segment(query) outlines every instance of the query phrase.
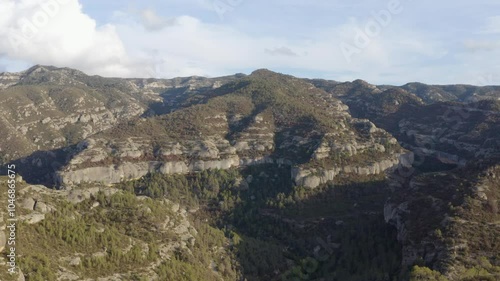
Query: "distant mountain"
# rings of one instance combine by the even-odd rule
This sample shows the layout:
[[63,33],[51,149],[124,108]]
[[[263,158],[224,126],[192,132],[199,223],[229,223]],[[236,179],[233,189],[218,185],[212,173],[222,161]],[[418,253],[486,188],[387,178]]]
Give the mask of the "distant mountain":
[[[390,175],[389,184],[394,191],[384,208],[385,220],[398,228],[398,239],[403,245],[402,263],[407,266],[418,264],[429,266],[444,274],[448,280],[498,280],[498,273],[490,275],[496,269],[489,261],[497,260],[499,250],[496,237],[500,237],[499,218],[500,181],[498,172],[500,165],[500,117],[499,86],[480,87],[460,85],[433,86],[417,83],[408,84],[402,87],[373,86],[359,80],[352,83],[314,81],[315,85],[328,91],[348,105],[353,116],[368,119],[397,138],[400,145],[414,153],[412,168],[400,168]],[[436,280],[438,273],[418,269],[413,273],[423,280]]]
[[138,117],[154,108],[156,104],[163,104],[164,96],[170,96],[173,89],[180,94],[204,87],[217,87],[234,77],[216,79],[196,78],[178,78],[169,80],[104,78],[97,76],[88,76],[77,70],[44,66],[35,66],[27,70],[19,73],[0,73],[0,129],[6,136],[0,140],[0,159],[6,161],[26,156],[36,151],[58,149],[78,142],[96,133],[110,128],[121,122]]
[[426,104],[430,104],[438,102],[474,102],[482,100],[500,100],[500,86],[484,86],[462,85],[429,85],[421,83],[409,83],[402,86],[380,85],[374,85],[362,80],[356,80],[352,82],[345,82],[341,83],[336,81],[317,79],[310,80],[314,85],[327,91],[338,97],[365,94],[375,94],[380,93],[389,89],[398,89],[403,90],[421,100]]
[[444,86],[434,85],[427,85],[420,83],[409,83],[401,87],[402,88],[418,96],[427,103],[448,101],[467,102],[473,102],[487,99],[488,100],[499,100],[500,96],[500,86],[483,86],[481,87],[469,85],[448,85]]
[[355,119],[350,116],[345,105],[327,93],[300,79],[260,69],[248,76],[201,94],[191,93],[180,96],[180,103],[174,98],[168,101],[175,104],[171,113],[119,124],[113,128],[93,136],[80,143],[70,154],[67,163],[56,175],[58,184],[68,185],[91,181],[114,183],[143,176],[150,172],[175,173],[186,173],[214,168],[225,169],[243,166],[268,163],[285,164],[294,167],[290,175],[297,184],[313,187],[326,183],[341,172],[363,174],[378,174],[398,164],[400,155],[405,153],[398,145],[395,139],[366,119]]

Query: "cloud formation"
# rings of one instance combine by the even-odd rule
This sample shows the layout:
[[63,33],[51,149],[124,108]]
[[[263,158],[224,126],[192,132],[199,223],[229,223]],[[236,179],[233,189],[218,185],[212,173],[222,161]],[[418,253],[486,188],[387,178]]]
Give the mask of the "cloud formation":
[[[500,17],[494,16],[478,20],[476,28],[460,26],[456,32],[452,29],[440,30],[440,25],[416,25],[408,19],[418,17],[418,6],[412,2],[402,2],[404,6],[400,12],[387,15],[388,2],[366,4],[363,0],[348,5],[335,1],[328,4],[295,0],[291,2],[280,1],[266,4],[264,12],[262,22],[255,22],[254,2],[239,2],[221,20],[208,0],[188,0],[183,4],[168,1],[161,7],[129,7],[116,4],[106,12],[109,16],[96,19],[92,9],[83,10],[79,0],[0,0],[0,8],[5,16],[0,19],[0,37],[9,39],[0,41],[0,61],[10,70],[21,65],[44,64],[77,68],[91,74],[127,77],[168,77],[198,75],[216,76],[242,72],[248,73],[257,68],[267,68],[299,76],[344,80],[364,79],[374,83],[401,84],[412,80],[433,83],[464,83],[475,82],[471,77],[500,72],[499,65],[492,62],[491,57],[500,55],[497,42],[491,34],[499,31]],[[302,18],[289,22],[285,15],[276,14],[285,7]],[[355,47],[347,60],[341,44]],[[313,19],[313,11],[317,13],[330,11]],[[100,8],[101,2],[88,0]],[[445,8],[435,4],[434,10]],[[347,9],[355,4],[359,9]],[[191,11],[198,16],[187,15]],[[330,12],[337,12],[335,18]]]
[[2,0],[0,6],[3,16],[0,21],[0,37],[7,39],[0,42],[0,52],[6,55],[10,59],[15,59],[42,64],[66,65],[80,68],[90,72],[114,76],[129,75],[130,71],[127,67],[129,61],[124,47],[113,25],[97,26],[95,20],[83,13],[80,3],[76,0]]

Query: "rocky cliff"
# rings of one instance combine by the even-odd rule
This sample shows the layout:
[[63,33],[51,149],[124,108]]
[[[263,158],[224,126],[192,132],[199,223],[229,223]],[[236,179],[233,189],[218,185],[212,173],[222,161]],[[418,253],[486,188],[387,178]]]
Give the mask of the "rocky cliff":
[[96,135],[81,142],[73,152],[67,165],[56,173],[57,183],[63,186],[93,181],[108,184],[141,177],[152,172],[168,174],[177,173],[187,173],[211,169],[222,169],[267,163],[293,166],[292,177],[296,184],[313,188],[332,180],[339,172],[365,175],[382,173],[398,164],[400,154],[404,152],[393,137],[366,119],[357,119],[350,116],[347,106],[327,93],[300,79],[262,70],[249,76],[208,92],[202,103],[187,104],[171,113],[131,122]]
[[[107,218],[99,212],[112,213],[114,207],[132,204],[138,213],[148,212],[143,205],[118,193],[113,204],[99,193],[112,190],[105,186],[114,184],[162,196],[171,191],[164,187],[173,183],[198,193],[195,197],[214,195],[210,207],[232,208],[253,225],[252,219],[266,217],[302,230],[305,225],[320,226],[330,237],[341,233],[345,221],[357,216],[375,224],[382,223],[382,210],[386,222],[396,228],[397,238],[402,246],[402,272],[414,265],[430,267],[450,280],[472,280],[466,278],[497,278],[499,271],[498,244],[500,128],[500,107],[498,86],[481,87],[462,85],[440,86],[411,83],[400,87],[370,84],[362,80],[347,82],[301,79],[260,69],[247,76],[242,74],[216,78],[191,77],[168,79],[125,79],[88,76],[77,70],[44,66],[36,66],[26,71],[0,74],[0,130],[6,137],[0,140],[0,164],[14,160],[20,174],[30,183],[40,183],[63,189],[46,192],[42,186],[32,185],[22,191],[32,195],[22,200],[22,220],[27,224],[50,229],[54,214],[65,215],[67,204],[55,204],[49,198],[61,198],[74,204],[84,202],[80,211],[94,210],[92,220]],[[186,250],[196,234],[186,223],[186,212],[181,212],[175,222],[155,221],[155,229],[171,225],[184,238],[173,248]],[[219,182],[210,173],[218,174],[221,182],[227,181],[227,173],[242,172],[245,176],[226,183],[227,192],[218,197]],[[65,255],[63,276],[73,276],[69,269],[81,257]],[[106,249],[93,249],[96,255],[87,252],[91,263],[106,255]],[[252,180],[261,177],[271,190],[250,190],[249,184],[258,189],[259,183]],[[348,252],[352,246],[346,237],[333,244]],[[204,187],[195,181],[185,185],[193,177],[207,178]],[[281,217],[290,206],[296,213],[286,218]],[[237,194],[231,205],[227,200],[230,192]],[[155,208],[146,198],[145,202],[153,213]],[[261,169],[278,169],[269,175]],[[387,188],[391,189],[391,197],[386,201]],[[120,209],[134,219],[136,214]],[[6,239],[0,230],[0,245]],[[311,218],[299,218],[309,211]],[[336,198],[334,207],[327,199]],[[333,216],[333,223],[322,220]],[[371,194],[374,185],[379,193]],[[97,203],[106,206],[104,212]],[[255,200],[263,204],[256,207]],[[258,177],[250,171],[258,171]]]
[[[434,269],[447,280],[480,280],[495,280],[499,278],[497,237],[499,237],[498,218],[500,205],[498,199],[499,192],[498,167],[500,152],[500,115],[498,97],[498,87],[479,87],[463,85],[431,86],[419,83],[412,83],[399,87],[372,85],[360,80],[343,83],[313,79],[315,85],[327,91],[348,105],[353,116],[368,119],[394,136],[402,146],[413,153],[402,161],[407,166],[401,165],[390,174],[389,184],[393,192],[384,209],[385,220],[396,227],[398,239],[402,244],[402,267],[410,267],[416,264]],[[311,178],[319,182],[325,174]]]
[[27,70],[19,73],[0,73],[0,129],[6,136],[0,140],[0,161],[7,161],[24,157],[36,151],[59,149],[78,142],[90,136],[113,127],[119,123],[136,118],[144,114],[153,114],[152,108],[162,107],[165,96],[169,98],[171,108],[176,106],[173,92],[179,94],[188,93],[195,94],[197,89],[216,88],[233,77],[223,77],[219,79],[194,78],[163,80],[104,78],[96,76],[88,76],[81,72],[73,69],[44,66],[35,66]]

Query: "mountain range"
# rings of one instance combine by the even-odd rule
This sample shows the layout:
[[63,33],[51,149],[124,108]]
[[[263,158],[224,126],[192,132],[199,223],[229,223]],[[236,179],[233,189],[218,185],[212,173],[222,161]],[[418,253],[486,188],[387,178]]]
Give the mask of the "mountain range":
[[[500,86],[430,85],[411,83],[402,86],[374,85],[362,80],[350,82],[299,78],[262,69],[250,73],[215,78],[193,77],[166,79],[126,79],[89,76],[78,70],[37,65],[23,72],[0,74],[0,164],[14,164],[22,177],[19,181],[23,223],[20,267],[26,280],[158,280],[279,280],[498,280],[500,276]],[[92,240],[65,236],[63,229],[68,227]],[[49,249],[61,256],[59,264],[45,260]],[[30,239],[46,240],[49,233],[53,238],[35,247]],[[78,218],[68,223],[65,216]],[[0,233],[0,242],[6,239],[5,233]],[[149,228],[149,235],[140,231]]]

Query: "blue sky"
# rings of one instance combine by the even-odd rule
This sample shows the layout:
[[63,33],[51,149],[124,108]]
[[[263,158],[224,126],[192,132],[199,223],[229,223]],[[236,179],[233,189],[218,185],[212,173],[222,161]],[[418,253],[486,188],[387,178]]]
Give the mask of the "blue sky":
[[265,1],[255,0],[110,1],[106,0],[1,0],[0,9],[5,16],[0,21],[0,51],[0,71],[20,71],[34,64],[44,64],[77,68],[91,74],[126,77],[156,77],[167,78],[192,75],[211,76],[227,75],[239,72],[248,73],[259,68],[265,68],[301,77],[322,78],[343,81],[361,78],[375,84],[402,84],[415,81],[438,84],[464,83],[481,85],[500,84],[500,2],[491,0],[466,1],[356,0],[352,1],[286,0]]

